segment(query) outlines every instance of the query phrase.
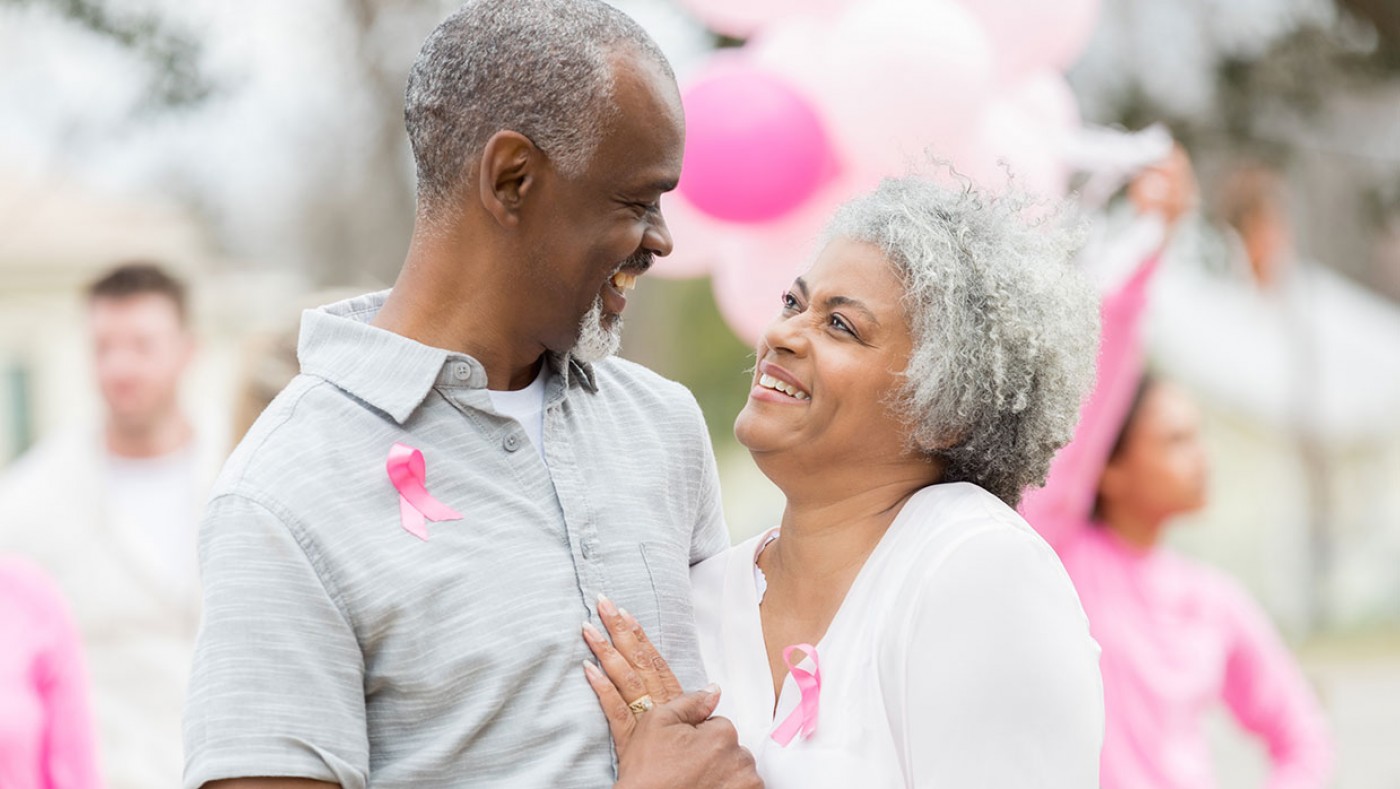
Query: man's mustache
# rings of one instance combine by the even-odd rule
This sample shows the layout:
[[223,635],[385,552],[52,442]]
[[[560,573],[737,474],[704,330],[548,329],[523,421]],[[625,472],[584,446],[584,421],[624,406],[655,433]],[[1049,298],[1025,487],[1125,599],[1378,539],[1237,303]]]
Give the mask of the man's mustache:
[[655,255],[648,250],[640,250],[629,257],[622,263],[621,270],[625,270],[630,271],[634,270],[640,273],[647,271],[654,264]]

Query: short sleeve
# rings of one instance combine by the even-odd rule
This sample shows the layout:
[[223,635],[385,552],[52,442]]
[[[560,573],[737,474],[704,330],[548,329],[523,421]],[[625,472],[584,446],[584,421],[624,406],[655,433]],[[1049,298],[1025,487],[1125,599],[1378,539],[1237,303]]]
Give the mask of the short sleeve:
[[907,787],[941,786],[1091,789],[1098,786],[1100,750],[1104,731],[1104,711],[1097,646],[1067,575],[1045,543],[1025,531],[995,529],[975,531],[934,560],[920,582],[909,587],[907,619],[899,637],[889,640],[881,651],[880,666],[887,713]]
[[261,504],[239,495],[223,495],[210,502],[201,531],[200,557],[204,594],[203,615],[185,709],[185,788],[195,789],[212,780],[242,777],[298,777],[338,783],[347,789],[365,789],[368,771],[368,748],[363,687],[363,658],[350,623],[285,519]]

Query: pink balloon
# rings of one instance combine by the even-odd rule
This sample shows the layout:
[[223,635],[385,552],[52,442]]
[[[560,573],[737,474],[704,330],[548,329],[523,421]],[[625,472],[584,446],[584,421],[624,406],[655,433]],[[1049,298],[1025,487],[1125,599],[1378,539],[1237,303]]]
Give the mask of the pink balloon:
[[1010,82],[1041,68],[1064,70],[1073,64],[1082,53],[1097,24],[1101,0],[957,0],[981,21],[996,50],[1002,80]]
[[911,0],[872,0],[847,12],[835,22],[823,60],[823,100],[820,107],[830,119],[844,160],[856,168],[875,161],[874,172],[891,176],[924,159],[924,148],[946,151],[962,150],[973,130],[971,125],[993,92],[995,68],[990,44],[974,17],[949,1]]
[[1058,148],[1055,134],[1044,125],[1008,101],[993,103],[977,124],[977,145],[975,151],[958,164],[958,169],[973,180],[979,187],[993,192],[1004,191],[1008,185],[1008,177],[1019,189],[1041,196],[1055,198],[1065,196],[1068,184],[1068,169]]
[[[801,272],[805,262],[790,252],[778,260],[757,262],[754,266],[724,265],[714,271],[712,285],[721,316],[738,337],[747,344],[753,346],[781,309],[780,296]],[[752,256],[757,256],[760,246],[754,243]]]
[[1053,70],[1044,70],[1034,73],[1014,85],[1007,94],[1008,100],[1026,114],[1049,128],[1068,131],[1080,127],[1081,119],[1077,98],[1064,76]]
[[682,0],[682,5],[710,28],[717,32],[739,38],[747,38],[776,23],[798,15],[834,13],[844,7],[853,4],[854,0]]
[[736,228],[742,227],[711,217],[698,210],[681,195],[671,194],[663,197],[661,203],[664,218],[672,237],[673,247],[671,254],[658,259],[648,274],[671,279],[680,279],[704,276],[716,269],[721,261],[736,256],[742,243]]
[[729,61],[698,80],[684,94],[687,128],[684,168],[678,191],[695,207],[716,218],[745,223],[764,222],[785,215],[808,199],[835,173],[835,157],[823,122],[809,102],[784,79],[746,63]]

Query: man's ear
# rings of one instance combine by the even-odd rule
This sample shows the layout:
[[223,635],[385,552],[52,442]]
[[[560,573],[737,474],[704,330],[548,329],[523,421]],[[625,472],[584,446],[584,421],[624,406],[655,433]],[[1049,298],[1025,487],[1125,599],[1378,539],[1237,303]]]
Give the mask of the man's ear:
[[478,175],[480,198],[487,211],[504,227],[513,227],[518,223],[523,202],[534,188],[540,166],[544,158],[541,151],[526,137],[518,132],[503,130],[492,135],[483,148]]

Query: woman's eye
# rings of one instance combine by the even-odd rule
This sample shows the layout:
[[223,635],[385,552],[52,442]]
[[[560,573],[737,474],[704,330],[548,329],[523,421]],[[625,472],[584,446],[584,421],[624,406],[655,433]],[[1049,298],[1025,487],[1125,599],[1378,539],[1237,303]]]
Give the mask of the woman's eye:
[[832,315],[830,321],[832,326],[838,330],[854,335],[855,333],[852,327],[839,315]]
[[799,304],[795,296],[790,292],[786,292],[782,294],[781,299],[782,304],[785,311],[793,311],[799,309]]

